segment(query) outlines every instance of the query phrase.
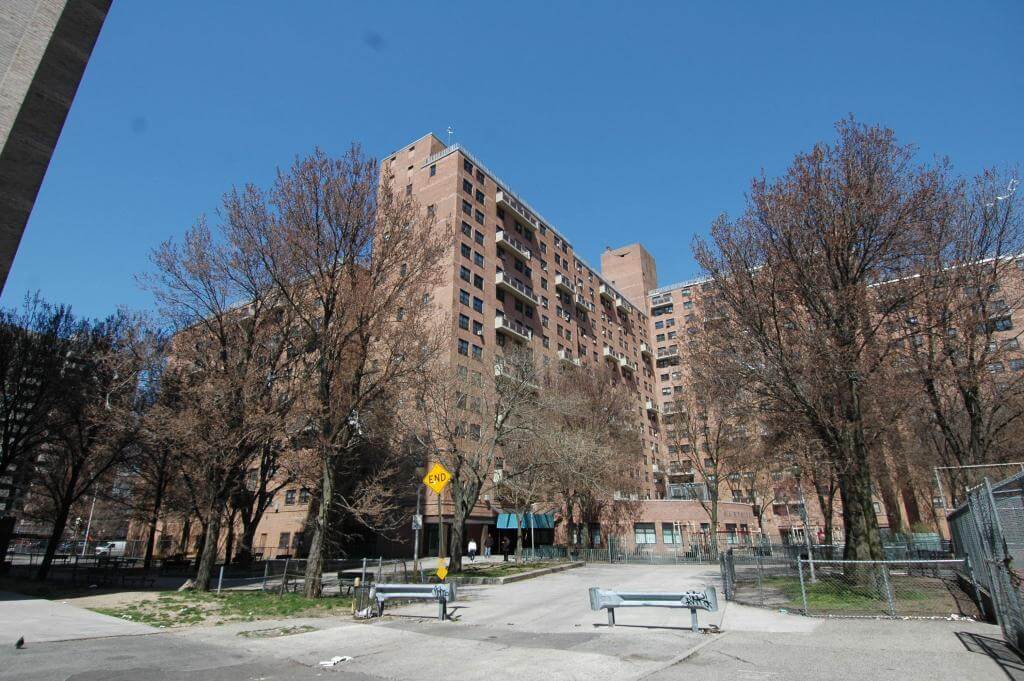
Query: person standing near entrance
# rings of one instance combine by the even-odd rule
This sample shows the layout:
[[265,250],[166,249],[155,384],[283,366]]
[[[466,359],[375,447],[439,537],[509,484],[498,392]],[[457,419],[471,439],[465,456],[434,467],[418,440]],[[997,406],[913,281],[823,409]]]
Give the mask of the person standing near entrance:
[[494,542],[493,535],[489,536],[484,544],[484,557],[491,557]]
[[501,547],[504,558],[504,562],[508,562],[508,558],[510,545],[510,541],[507,536],[502,538],[501,543]]
[[470,539],[468,546],[468,555],[471,562],[473,562],[477,553],[478,548],[475,540]]

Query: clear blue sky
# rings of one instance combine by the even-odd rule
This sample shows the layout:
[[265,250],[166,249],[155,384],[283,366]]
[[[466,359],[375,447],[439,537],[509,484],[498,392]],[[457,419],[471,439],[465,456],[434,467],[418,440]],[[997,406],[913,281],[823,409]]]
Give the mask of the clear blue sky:
[[601,249],[640,239],[657,258],[661,284],[696,275],[689,242],[721,211],[737,212],[751,175],[780,173],[794,153],[831,136],[834,121],[849,114],[893,127],[902,140],[917,143],[923,156],[948,155],[962,173],[972,174],[985,165],[1024,162],[1024,2],[545,2],[541,3],[311,2],[144,2],[116,0],[108,18],[59,142],[0,304],[11,306],[32,290],[91,315],[105,314],[120,304],[144,309],[152,303],[133,281],[154,245],[181,234],[199,213],[213,211],[232,184],[268,182],[276,168],[317,145],[339,154],[354,140],[379,157],[424,134],[454,126],[456,137],[565,233],[580,253],[597,266]]

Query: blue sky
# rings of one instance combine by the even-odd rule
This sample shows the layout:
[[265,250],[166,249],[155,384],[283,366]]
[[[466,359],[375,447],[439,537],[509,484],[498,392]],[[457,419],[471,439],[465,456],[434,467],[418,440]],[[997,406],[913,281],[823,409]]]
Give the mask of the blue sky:
[[379,157],[428,132],[454,127],[456,137],[565,233],[583,256],[597,266],[602,248],[641,240],[657,259],[661,284],[698,274],[689,249],[693,234],[705,233],[715,214],[739,211],[751,176],[780,173],[795,153],[831,136],[834,121],[851,113],[862,121],[887,124],[924,156],[948,155],[961,173],[1024,161],[1024,2],[541,2],[492,3],[364,2],[118,2],[110,13],[64,129],[0,303],[10,307],[31,290],[90,315],[104,315],[120,304],[145,309],[152,303],[133,276],[148,267],[148,252],[163,240],[180,235],[200,213],[211,213],[232,184],[267,183],[276,169],[317,145],[339,154],[354,140]]

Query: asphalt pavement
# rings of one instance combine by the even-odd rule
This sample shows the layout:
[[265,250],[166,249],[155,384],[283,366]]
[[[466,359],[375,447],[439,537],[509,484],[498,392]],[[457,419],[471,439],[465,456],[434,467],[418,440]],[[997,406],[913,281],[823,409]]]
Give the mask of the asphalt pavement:
[[[673,591],[718,582],[717,570],[709,566],[591,566],[502,586],[462,586],[452,622],[436,622],[436,607],[428,604],[389,609],[385,618],[359,622],[346,617],[245,623],[144,632],[59,642],[31,641],[24,651],[0,641],[0,679],[43,680],[155,679],[198,681],[230,679],[342,679],[351,681],[443,678],[502,680],[509,679],[662,680],[675,679],[826,679],[1024,680],[1024,665],[1000,643],[997,626],[959,621],[824,620],[725,603],[718,614],[701,613],[702,634],[690,633],[688,611],[647,608],[617,611],[617,627],[608,627],[605,613],[588,610],[587,587]],[[252,632],[272,632],[277,626],[314,626],[310,632],[254,639]],[[0,601],[0,622],[19,618],[20,601]],[[337,656],[352,657],[329,668],[318,664]]]

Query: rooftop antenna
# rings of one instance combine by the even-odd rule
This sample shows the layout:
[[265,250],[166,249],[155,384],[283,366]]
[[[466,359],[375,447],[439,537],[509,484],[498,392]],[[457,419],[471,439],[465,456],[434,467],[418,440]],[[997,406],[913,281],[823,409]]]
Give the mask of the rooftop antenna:
[[452,136],[454,131],[451,125],[450,127],[450,124],[447,128],[447,134],[448,140],[447,145],[451,147],[452,141]]

